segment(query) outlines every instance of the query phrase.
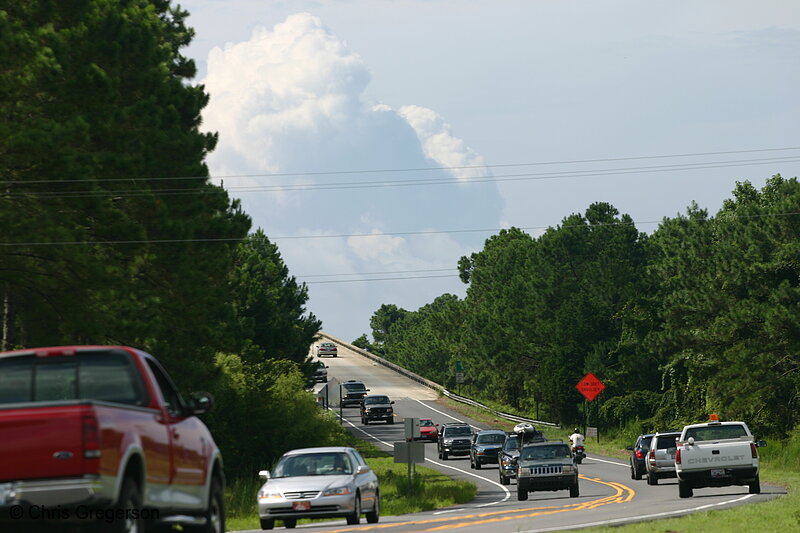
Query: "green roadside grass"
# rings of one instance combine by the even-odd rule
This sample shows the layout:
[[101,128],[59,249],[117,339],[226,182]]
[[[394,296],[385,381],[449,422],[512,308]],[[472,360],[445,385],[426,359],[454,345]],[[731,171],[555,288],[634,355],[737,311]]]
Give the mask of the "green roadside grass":
[[[474,499],[477,489],[473,483],[453,480],[447,476],[434,470],[417,466],[416,477],[409,488],[406,464],[395,464],[392,456],[380,450],[371,444],[352,437],[352,440],[343,445],[356,447],[378,476],[381,493],[381,515],[386,516],[398,515],[448,507],[465,503]],[[249,529],[261,529],[257,512],[256,495],[262,483],[258,477],[231,480],[226,490],[226,526],[229,531]],[[329,519],[319,520],[299,520],[298,524],[316,521],[328,521]]]
[[[682,517],[641,522],[629,525],[592,528],[581,530],[592,533],[693,533],[701,532],[734,533],[745,531],[800,531],[800,428],[796,428],[787,439],[766,439],[769,446],[760,449],[762,492],[768,491],[764,484],[777,485],[789,493],[766,502],[743,505],[724,510],[699,512]],[[586,439],[586,452],[616,458],[628,463],[630,452],[625,448],[633,443],[630,438],[618,436],[613,433],[601,436],[599,442],[594,437]],[[442,397],[439,402],[452,410],[498,429],[510,430],[515,423],[497,417],[487,411],[459,403]],[[542,427],[547,439],[561,439],[566,441],[571,431],[558,428]],[[697,489],[696,495],[714,488]],[[633,486],[644,481],[631,481]],[[494,407],[499,410],[507,410],[500,407]]]

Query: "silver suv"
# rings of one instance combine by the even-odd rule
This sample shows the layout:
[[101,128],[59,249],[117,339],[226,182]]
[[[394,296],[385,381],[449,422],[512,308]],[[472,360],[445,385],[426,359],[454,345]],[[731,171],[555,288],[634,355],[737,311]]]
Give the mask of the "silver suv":
[[676,451],[676,438],[680,438],[680,432],[666,432],[664,433],[656,433],[651,440],[645,463],[647,472],[647,483],[650,485],[657,485],[659,479],[676,477],[675,459]]
[[562,441],[548,441],[546,442],[534,443],[523,446],[517,463],[517,490],[518,500],[523,501],[528,499],[528,492],[537,491],[553,491],[565,489],[569,489],[571,497],[579,497],[578,470],[570,446]]

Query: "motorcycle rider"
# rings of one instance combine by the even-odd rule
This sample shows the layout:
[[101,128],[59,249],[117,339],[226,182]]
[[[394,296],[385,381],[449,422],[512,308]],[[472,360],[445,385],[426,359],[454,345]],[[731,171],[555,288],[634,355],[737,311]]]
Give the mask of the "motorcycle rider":
[[579,428],[575,428],[573,434],[568,437],[572,442],[573,453],[577,447],[584,447],[584,436],[580,432]]

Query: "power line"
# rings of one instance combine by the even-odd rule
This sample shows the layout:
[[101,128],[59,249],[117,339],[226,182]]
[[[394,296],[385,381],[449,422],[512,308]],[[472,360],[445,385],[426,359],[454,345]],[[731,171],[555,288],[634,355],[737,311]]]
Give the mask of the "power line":
[[439,269],[426,269],[404,270],[381,271],[375,272],[353,272],[347,273],[325,274],[298,275],[295,277],[303,279],[313,277],[335,277],[342,276],[365,275],[393,274],[408,273],[433,272],[455,271],[457,268],[443,268]]
[[344,280],[307,281],[306,284],[321,284],[344,283],[359,282],[382,281],[407,280],[414,279],[448,278],[458,277],[457,273],[449,275],[440,275],[418,276],[397,277],[375,278],[356,279]]
[[[317,239],[374,237],[397,236],[410,236],[433,235],[467,233],[493,233],[514,228],[522,231],[545,230],[551,228],[591,228],[609,226],[628,226],[658,224],[664,222],[663,218],[659,220],[563,225],[531,226],[513,226],[501,228],[408,231],[401,232],[368,233],[288,236],[269,237],[271,241],[290,240],[310,240]],[[0,242],[0,246],[6,247],[27,246],[83,245],[99,246],[104,245],[149,244],[210,243],[243,242],[250,237],[232,238],[206,238],[141,240],[77,241],[19,242]],[[752,215],[726,215],[723,219],[752,219],[757,218],[799,216],[800,212],[787,212],[785,213],[772,213]]]
[[[208,176],[133,177],[103,179],[102,182],[143,181],[165,181],[219,179],[270,177],[320,176],[331,175],[392,173],[394,172],[420,172],[444,170],[459,170],[500,168],[590,163],[627,161],[649,159],[658,159],[753,153],[800,150],[800,147],[783,147],[779,148],[770,148],[672,154],[569,160],[496,164],[461,166],[451,166],[384,169],[372,169],[329,171],[243,174]],[[90,182],[98,181],[94,178],[73,180],[69,179],[56,179],[5,181],[6,184],[71,183]]]
[[[800,161],[800,156],[786,156],[788,157],[721,161],[701,163],[685,163],[681,164],[568,171],[549,173],[529,173],[459,178],[455,177],[428,178],[394,181],[362,182],[345,182],[326,184],[308,184],[270,185],[243,187],[228,187],[226,191],[239,193],[258,192],[280,192],[403,187],[435,185],[466,184],[488,182],[547,180],[647,173],[666,172],[749,166]],[[108,191],[36,191],[5,194],[2,198],[21,198],[34,196],[40,198],[91,198],[114,197],[165,196],[175,196],[215,194],[220,190],[216,188],[187,190],[179,189]]]

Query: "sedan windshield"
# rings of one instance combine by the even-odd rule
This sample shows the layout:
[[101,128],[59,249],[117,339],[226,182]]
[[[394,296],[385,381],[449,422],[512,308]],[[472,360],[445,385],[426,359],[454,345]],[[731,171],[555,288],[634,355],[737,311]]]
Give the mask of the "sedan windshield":
[[521,455],[521,459],[545,460],[548,459],[567,458],[571,457],[569,447],[563,444],[554,445],[534,446],[523,448]]
[[420,427],[429,427],[434,426],[434,424],[432,420],[428,419],[421,419],[420,422]]
[[308,476],[353,474],[352,465],[349,457],[344,453],[329,452],[331,453],[317,453],[285,456],[279,461],[274,470],[272,477],[277,478]]

